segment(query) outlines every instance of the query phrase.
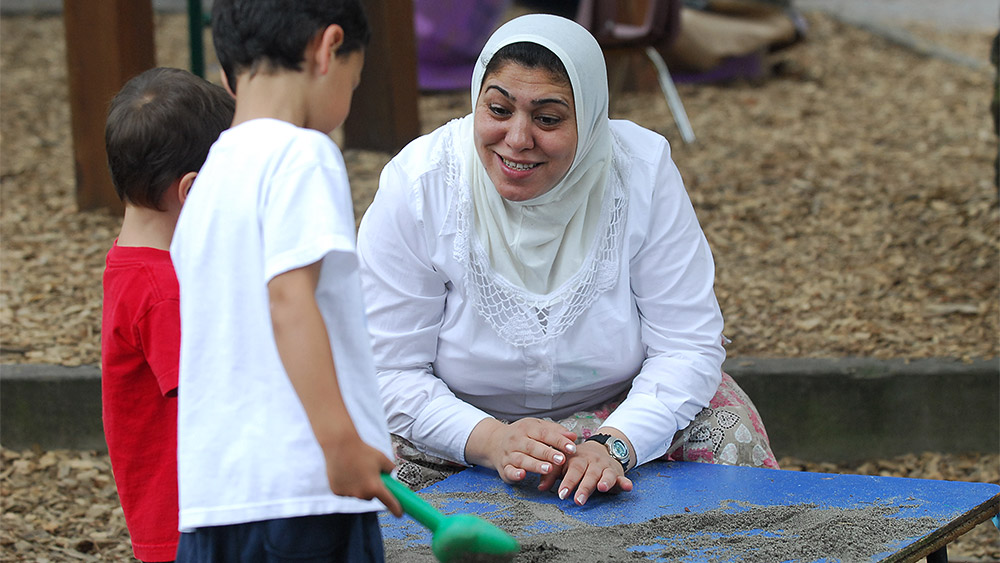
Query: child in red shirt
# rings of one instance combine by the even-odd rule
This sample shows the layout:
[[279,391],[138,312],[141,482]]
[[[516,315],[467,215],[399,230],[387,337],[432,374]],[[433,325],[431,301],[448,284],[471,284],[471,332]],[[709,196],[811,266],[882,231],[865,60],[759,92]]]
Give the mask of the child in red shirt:
[[102,327],[102,389],[104,430],[118,492],[136,559],[146,562],[174,561],[179,537],[176,446],[177,420],[177,390],[180,338],[179,288],[168,250],[179,213],[188,192],[213,143],[233,120],[234,99],[222,88],[180,69],[154,68],[131,79],[111,101],[105,135],[108,162],[114,186],[126,209],[120,233],[107,256],[103,282],[104,293]]

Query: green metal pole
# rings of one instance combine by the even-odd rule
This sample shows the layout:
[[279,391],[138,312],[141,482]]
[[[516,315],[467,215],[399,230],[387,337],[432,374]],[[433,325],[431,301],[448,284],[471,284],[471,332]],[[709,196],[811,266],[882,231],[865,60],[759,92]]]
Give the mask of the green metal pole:
[[187,4],[188,8],[190,52],[191,64],[191,72],[196,75],[204,78],[205,69],[203,39],[204,19],[202,8],[201,0],[188,0]]

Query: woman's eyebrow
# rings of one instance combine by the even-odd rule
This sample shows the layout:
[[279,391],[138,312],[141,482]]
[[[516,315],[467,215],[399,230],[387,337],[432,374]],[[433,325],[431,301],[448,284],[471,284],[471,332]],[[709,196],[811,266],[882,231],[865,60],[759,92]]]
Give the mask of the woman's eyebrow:
[[486,90],[487,92],[491,89],[497,90],[500,94],[507,98],[513,101],[517,101],[515,97],[511,96],[509,92],[499,86],[495,85],[489,85]]
[[560,104],[568,108],[570,107],[567,102],[561,99],[557,98],[543,98],[541,99],[533,100],[530,102],[534,105],[542,105],[554,103],[556,104]]
[[[562,105],[568,108],[569,106],[567,102],[558,98],[541,98],[543,99],[532,100],[530,104],[537,106],[553,103]],[[507,91],[501,87],[496,85],[490,85],[485,89],[488,90],[493,89],[497,91],[502,95],[512,101],[517,101],[517,98],[513,96]]]

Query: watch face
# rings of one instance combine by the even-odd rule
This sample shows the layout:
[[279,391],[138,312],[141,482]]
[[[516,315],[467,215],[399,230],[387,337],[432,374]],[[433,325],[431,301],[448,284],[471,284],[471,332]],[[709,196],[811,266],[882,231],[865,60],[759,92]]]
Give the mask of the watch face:
[[610,444],[610,449],[613,456],[618,459],[621,460],[627,459],[629,453],[626,445],[622,440],[614,439]]

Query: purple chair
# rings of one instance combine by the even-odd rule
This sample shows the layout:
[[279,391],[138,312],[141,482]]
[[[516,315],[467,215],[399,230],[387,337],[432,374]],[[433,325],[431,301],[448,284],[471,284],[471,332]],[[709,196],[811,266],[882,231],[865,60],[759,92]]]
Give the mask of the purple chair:
[[666,64],[655,46],[667,46],[676,36],[680,29],[681,0],[647,0],[643,24],[631,24],[618,21],[618,0],[580,0],[576,21],[591,32],[604,49],[642,49],[653,64],[657,72],[659,83],[684,142],[690,143],[695,140],[694,133]]
[[468,89],[474,66],[481,50],[492,32],[496,29],[510,4],[510,0],[414,0],[414,27],[417,44],[418,76],[419,87],[423,90],[455,90]]

